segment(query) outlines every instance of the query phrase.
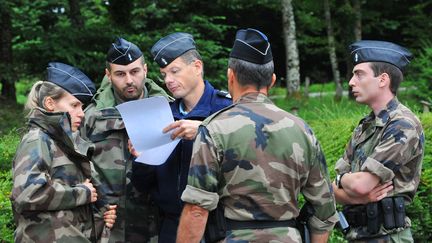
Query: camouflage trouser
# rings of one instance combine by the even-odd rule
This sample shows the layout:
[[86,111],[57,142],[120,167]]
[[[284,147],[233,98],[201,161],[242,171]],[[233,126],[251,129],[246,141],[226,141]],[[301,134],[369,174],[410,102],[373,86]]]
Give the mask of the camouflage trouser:
[[378,238],[371,239],[365,240],[358,240],[348,241],[351,243],[410,243],[414,242],[411,232],[409,228],[406,229],[400,232]]
[[227,236],[223,242],[235,243],[260,242],[277,242],[298,243],[302,243],[301,237],[299,232],[296,228],[286,227],[279,227],[277,228],[261,229],[257,229],[251,230],[253,229],[236,230],[228,231]]

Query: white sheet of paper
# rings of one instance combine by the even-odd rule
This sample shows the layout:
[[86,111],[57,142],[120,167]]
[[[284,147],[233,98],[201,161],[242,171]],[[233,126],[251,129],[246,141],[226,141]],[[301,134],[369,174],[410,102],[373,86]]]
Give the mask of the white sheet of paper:
[[161,96],[147,98],[126,102],[116,106],[121,115],[130,139],[134,148],[140,155],[135,161],[151,165],[158,165],[163,164],[174,149],[180,140],[180,139],[171,140],[170,133],[163,134],[162,129],[174,121],[167,99]]

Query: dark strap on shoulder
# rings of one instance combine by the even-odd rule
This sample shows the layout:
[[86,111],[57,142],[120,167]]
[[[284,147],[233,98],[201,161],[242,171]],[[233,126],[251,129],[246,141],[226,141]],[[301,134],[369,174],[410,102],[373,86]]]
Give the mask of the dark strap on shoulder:
[[281,221],[241,221],[233,220],[226,218],[227,230],[231,230],[252,229],[263,229],[281,227],[296,227],[296,222],[294,219]]

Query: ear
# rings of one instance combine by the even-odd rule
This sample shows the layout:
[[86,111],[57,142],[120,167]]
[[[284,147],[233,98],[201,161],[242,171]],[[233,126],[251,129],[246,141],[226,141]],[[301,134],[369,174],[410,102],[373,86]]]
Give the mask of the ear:
[[231,86],[234,81],[235,77],[234,71],[230,68],[228,68],[227,71],[227,76],[228,84],[231,84]]
[[43,101],[43,106],[47,111],[52,112],[54,111],[56,107],[56,103],[52,97],[48,97],[50,96],[46,97],[45,97]]
[[106,68],[105,69],[105,75],[109,78],[107,79],[111,79],[111,75],[110,71]]
[[201,61],[197,59],[195,60],[194,61],[194,65],[196,72],[197,75],[202,76],[203,69],[203,65],[202,61]]
[[276,76],[273,72],[272,76],[272,80],[270,86],[269,84],[269,89],[273,87],[276,81]]
[[388,74],[386,73],[382,73],[379,78],[380,78],[379,83],[379,87],[390,87],[390,78]]
[[145,64],[147,63],[143,64],[143,69],[146,75],[147,73],[147,64]]

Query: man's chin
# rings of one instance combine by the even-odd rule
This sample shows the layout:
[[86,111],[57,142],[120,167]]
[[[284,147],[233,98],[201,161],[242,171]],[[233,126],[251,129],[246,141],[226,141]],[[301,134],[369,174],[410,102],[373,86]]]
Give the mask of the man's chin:
[[127,93],[125,94],[124,95],[124,100],[127,101],[136,100],[140,98],[141,94],[133,93],[134,94]]

